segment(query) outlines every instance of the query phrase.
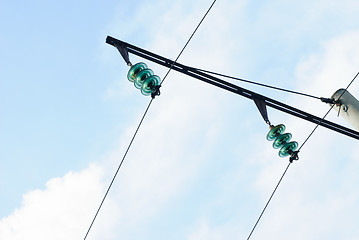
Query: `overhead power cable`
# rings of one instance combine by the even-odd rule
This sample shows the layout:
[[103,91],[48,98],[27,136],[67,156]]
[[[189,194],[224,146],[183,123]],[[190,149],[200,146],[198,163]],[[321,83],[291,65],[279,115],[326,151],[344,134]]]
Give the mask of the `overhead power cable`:
[[256,227],[265,211],[270,202],[276,191],[283,178],[292,162],[289,162],[289,163],[286,168],[280,179],[272,193],[270,197],[265,206],[256,222],[249,235],[247,239],[248,240],[249,240],[253,233]]
[[175,60],[171,65],[171,66],[164,77],[161,83],[162,84],[165,80],[169,73],[172,69],[174,65],[178,60],[179,58],[182,54],[187,46],[198,29],[208,14],[212,8],[216,1],[217,0],[214,0],[201,20],[195,29],[186,43],[180,52]]
[[[125,159],[140,128],[146,115],[154,99],[153,97],[152,97],[146,109],[134,134],[120,163],[108,187],[102,200],[88,229],[84,238],[84,240],[86,240],[87,237],[97,217],[106,198],[110,190],[119,171]],[[201,24],[204,20],[207,15],[212,8],[216,0],[213,1],[213,2],[195,29],[177,57],[174,63],[176,63],[179,58],[182,54],[194,35]],[[162,84],[164,80],[165,80],[172,68],[174,64],[172,64],[171,68],[168,70],[161,83]]]
[[[293,161],[290,161],[280,179],[270,197],[260,215],[257,220],[248,237],[247,240],[249,240],[262,217],[270,202],[278,187],[287,171],[292,162]],[[320,124],[322,122],[319,122],[312,131],[306,139],[299,148],[298,151],[299,152],[300,150],[313,134]],[[345,90],[345,92],[344,90],[336,101],[338,102],[343,95],[347,90],[351,84],[352,84],[359,74],[359,72],[358,72],[348,85]],[[323,116],[322,121],[324,120],[326,116],[327,116],[334,106],[334,104],[333,104],[326,114]]]
[[136,136],[148,111],[154,99],[155,98],[152,98],[149,103],[140,121],[139,125],[138,125],[134,134],[129,144],[121,161],[114,175],[100,204],[92,221],[84,238],[85,239],[86,239],[89,233],[98,214],[109,192],[118,173],[123,163]]
[[194,68],[195,70],[223,77],[248,83],[265,87],[277,90],[291,93],[300,95],[317,99],[322,100],[323,98],[308,94],[295,91],[277,87],[260,83],[258,82],[253,81],[240,78],[227,75],[210,71],[196,68]]

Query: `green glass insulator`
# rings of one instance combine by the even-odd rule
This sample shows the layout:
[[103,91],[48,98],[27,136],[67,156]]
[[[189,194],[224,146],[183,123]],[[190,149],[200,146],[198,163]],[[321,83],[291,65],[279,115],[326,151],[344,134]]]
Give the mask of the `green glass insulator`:
[[287,143],[280,149],[279,154],[279,156],[282,157],[290,156],[297,148],[298,147],[298,143],[294,141],[292,142]]
[[284,133],[286,134],[283,134],[278,137],[277,138],[273,143],[273,148],[278,149],[282,147],[291,140],[292,136],[292,134],[288,133]]
[[285,125],[281,124],[280,124],[276,126],[269,131],[266,137],[267,140],[270,141],[274,140],[275,139],[283,133],[284,133],[285,129]]
[[143,84],[146,79],[153,75],[153,71],[150,69],[145,69],[143,70],[136,75],[134,82],[135,87],[139,89],[141,89],[141,88]]
[[141,62],[138,63],[132,66],[128,72],[128,73],[127,77],[129,81],[133,82],[134,81],[137,74],[141,71],[147,68],[147,65],[145,63]]
[[154,88],[160,84],[160,77],[154,75],[147,78],[142,85],[141,89],[141,93],[146,96],[150,95],[153,92]]

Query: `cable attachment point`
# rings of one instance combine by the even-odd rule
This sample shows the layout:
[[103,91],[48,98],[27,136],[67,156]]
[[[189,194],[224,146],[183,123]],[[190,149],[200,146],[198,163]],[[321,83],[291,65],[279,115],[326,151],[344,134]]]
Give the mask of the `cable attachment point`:
[[161,85],[158,85],[153,87],[151,95],[152,99],[156,98],[155,97],[160,95],[160,89]]
[[328,104],[333,104],[333,105],[335,104],[337,106],[341,105],[341,104],[340,100],[337,100],[333,98],[320,98],[321,101]]
[[339,118],[342,103],[341,103],[340,99],[336,100],[335,98],[320,98],[321,101],[328,104],[334,105],[339,107],[338,112],[338,116]]
[[321,97],[320,100],[325,103],[332,104],[336,104],[336,100],[333,98],[325,98]]
[[118,50],[126,63],[128,66],[132,67],[132,63],[130,61],[128,51],[126,47],[121,44],[114,43],[114,45]]
[[298,155],[299,151],[293,151],[291,154],[290,159],[289,160],[291,164],[293,161],[294,160],[299,160],[299,156]]

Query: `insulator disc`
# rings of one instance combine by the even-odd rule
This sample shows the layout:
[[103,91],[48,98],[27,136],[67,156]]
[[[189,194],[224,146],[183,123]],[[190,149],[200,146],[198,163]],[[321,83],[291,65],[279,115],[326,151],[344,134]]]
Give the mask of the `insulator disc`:
[[273,148],[278,149],[282,147],[291,140],[292,136],[292,134],[288,133],[284,133],[286,134],[283,134],[278,137],[277,138],[273,143]]
[[127,77],[129,81],[133,82],[134,81],[137,74],[141,71],[147,68],[147,65],[145,63],[141,62],[138,63],[132,66],[128,72],[128,73]]
[[139,89],[141,89],[142,85],[146,79],[153,75],[153,71],[150,69],[145,69],[143,70],[136,75],[134,82],[135,87]]
[[283,133],[284,133],[285,129],[285,125],[281,124],[280,124],[276,126],[269,131],[266,137],[267,140],[270,141],[274,140],[275,139]]
[[297,149],[298,145],[298,143],[294,141],[292,142],[290,142],[286,144],[280,149],[279,154],[280,157],[285,157],[290,155]]
[[160,84],[160,77],[154,75],[147,78],[142,85],[141,89],[141,93],[146,96],[150,95],[153,92],[154,88]]

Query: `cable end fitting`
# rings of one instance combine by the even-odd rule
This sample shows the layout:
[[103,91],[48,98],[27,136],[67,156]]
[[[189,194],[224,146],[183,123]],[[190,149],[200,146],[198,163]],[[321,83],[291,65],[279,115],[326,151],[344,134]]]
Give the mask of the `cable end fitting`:
[[325,98],[321,97],[320,100],[325,103],[330,104],[336,104],[339,102],[333,98]]
[[151,94],[152,99],[156,98],[155,97],[160,95],[160,89],[161,85],[157,85],[159,86],[155,86],[152,93]]
[[289,160],[291,164],[292,163],[293,163],[294,160],[299,160],[299,156],[298,155],[299,151],[296,151],[292,152],[292,153]]

